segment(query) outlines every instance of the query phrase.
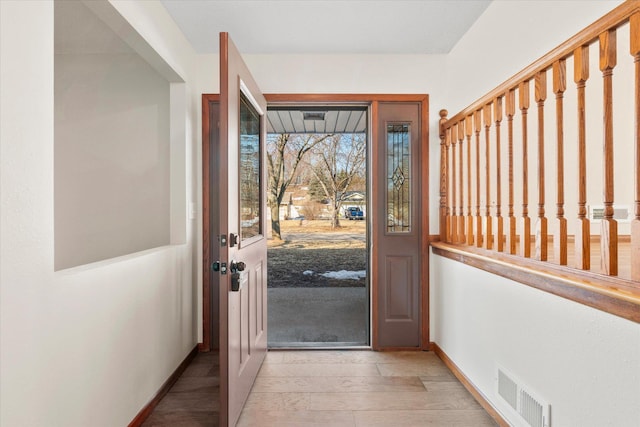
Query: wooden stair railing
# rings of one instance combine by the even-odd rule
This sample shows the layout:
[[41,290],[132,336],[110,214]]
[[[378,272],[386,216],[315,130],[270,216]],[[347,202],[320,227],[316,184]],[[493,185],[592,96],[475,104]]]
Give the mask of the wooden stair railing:
[[[441,162],[440,241],[463,246],[471,246],[584,270],[592,270],[591,222],[587,214],[588,186],[598,182],[588,172],[587,154],[589,145],[594,144],[594,135],[588,135],[586,89],[590,74],[589,47],[599,47],[599,68],[602,75],[602,196],[603,216],[600,225],[600,240],[601,274],[618,277],[620,270],[619,242],[630,242],[630,280],[640,282],[640,1],[629,0],[449,119],[447,110],[440,111]],[[620,241],[618,221],[614,217],[614,159],[616,152],[614,133],[614,74],[618,59],[617,33],[621,26],[629,26],[630,53],[634,68],[633,92],[634,96],[634,156],[617,157],[632,160],[634,193],[625,195],[634,207],[628,236]],[[569,88],[576,93],[575,122],[570,123],[574,132],[571,151],[567,153],[565,95]],[[529,209],[529,181],[534,179],[537,187],[537,212],[533,242]],[[555,187],[556,206],[553,219],[547,219],[545,183]],[[578,180],[565,176],[567,157],[575,164]],[[530,99],[532,95],[537,107],[533,112],[538,125],[529,130]],[[567,87],[567,61],[573,64],[574,88]],[[574,198],[578,203],[566,205],[565,192],[567,188],[576,190]],[[529,150],[529,131],[535,132],[538,150]],[[537,177],[529,176],[529,162],[537,161]],[[555,102],[546,103],[548,87],[552,90]],[[570,229],[566,211],[573,210]],[[516,117],[522,126],[520,130],[513,129]],[[546,134],[545,119],[553,123]],[[545,161],[547,150],[552,160],[550,164]],[[507,159],[502,158],[502,149],[507,149]],[[504,117],[506,121],[506,132],[501,126]],[[547,111],[555,105],[554,115]],[[481,165],[485,173],[481,182]],[[503,207],[503,196],[509,198]]]

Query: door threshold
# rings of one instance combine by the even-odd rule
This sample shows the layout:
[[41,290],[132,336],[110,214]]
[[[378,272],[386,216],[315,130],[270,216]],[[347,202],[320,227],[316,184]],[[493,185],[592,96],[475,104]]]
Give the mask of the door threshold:
[[268,351],[293,350],[371,350],[372,346],[365,345],[358,343],[338,342],[333,345],[329,345],[329,343],[312,342],[308,343],[300,343],[293,342],[289,343],[268,344]]

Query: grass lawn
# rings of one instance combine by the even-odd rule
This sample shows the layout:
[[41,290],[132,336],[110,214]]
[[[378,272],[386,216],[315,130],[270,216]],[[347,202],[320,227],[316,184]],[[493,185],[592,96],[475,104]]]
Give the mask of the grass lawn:
[[[269,240],[268,261],[268,287],[361,287],[366,285],[366,278],[348,279],[327,278],[319,275],[326,272],[349,271],[361,271],[366,270],[367,260],[365,241],[366,221],[341,220],[341,227],[337,229],[331,229],[329,221],[318,220],[312,221],[281,221],[282,241],[274,240]],[[307,275],[303,272],[314,272]]]

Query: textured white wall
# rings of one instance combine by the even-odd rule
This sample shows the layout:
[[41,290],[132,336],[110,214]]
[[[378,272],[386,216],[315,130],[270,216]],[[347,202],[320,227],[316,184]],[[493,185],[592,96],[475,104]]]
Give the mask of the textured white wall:
[[[552,426],[603,426],[630,427],[640,425],[640,412],[636,399],[640,392],[640,325],[435,255],[431,255],[431,339],[441,347],[500,412],[514,425],[523,425],[497,396],[495,379],[496,365],[501,365],[523,381],[552,405]],[[613,8],[621,2],[559,1],[494,1],[447,58],[447,107],[453,114]],[[547,187],[547,217],[555,217],[555,188]],[[535,181],[530,182],[530,213],[536,214],[537,195]],[[591,91],[601,90],[599,71],[592,64]],[[567,151],[567,179],[573,178],[575,154]],[[587,107],[592,121],[597,122],[602,107],[592,102]],[[566,95],[565,117],[572,121],[575,109],[569,109],[572,101]],[[553,144],[549,142],[547,166],[553,170]],[[531,102],[530,129],[536,126],[535,102]],[[598,165],[590,166],[590,180],[599,181]],[[592,162],[600,162],[599,149],[591,150]],[[567,185],[568,198],[575,196],[575,184]],[[628,79],[625,87],[619,85],[617,94],[630,92]],[[628,59],[627,51],[621,48],[619,62]],[[601,134],[594,130],[590,134],[597,142],[601,140]],[[437,191],[438,181],[431,181],[432,195]],[[554,105],[553,95],[550,90],[547,104]],[[530,173],[535,180],[535,163],[531,163]],[[530,138],[531,149],[535,151],[535,135]],[[564,135],[568,144],[574,143],[570,135]],[[554,128],[546,139],[553,142]],[[568,63],[568,78],[573,74]]]
[[[182,221],[182,236],[186,242],[59,272],[54,272],[54,144],[53,2],[1,1],[0,6],[0,157],[0,356],[0,425],[13,426],[111,426],[128,424],[197,342],[196,284],[193,274],[195,238],[193,221]],[[115,6],[188,84],[182,88],[187,100],[182,102],[181,123],[171,125],[172,130],[182,129],[179,139],[182,165],[170,166],[181,182],[182,206],[177,208],[186,217],[186,202],[195,198],[194,135],[196,95],[189,90],[195,55],[160,4],[152,2],[119,2]]]

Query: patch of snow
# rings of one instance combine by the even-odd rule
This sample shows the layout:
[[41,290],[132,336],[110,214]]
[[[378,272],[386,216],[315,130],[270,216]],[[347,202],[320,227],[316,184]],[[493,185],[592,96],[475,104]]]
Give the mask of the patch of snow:
[[366,277],[366,270],[358,271],[352,271],[342,270],[340,271],[331,271],[321,274],[323,277],[341,280],[358,280],[362,278]]
[[307,270],[302,273],[302,274],[306,276],[313,275],[314,273],[314,272],[310,270]]

